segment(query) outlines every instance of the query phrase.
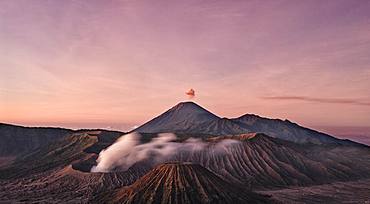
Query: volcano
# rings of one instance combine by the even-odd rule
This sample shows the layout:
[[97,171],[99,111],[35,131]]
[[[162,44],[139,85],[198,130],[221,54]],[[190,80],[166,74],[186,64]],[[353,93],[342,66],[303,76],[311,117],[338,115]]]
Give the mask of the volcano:
[[230,119],[217,116],[204,108],[193,102],[181,102],[167,111],[151,120],[134,130],[135,131],[141,133],[158,133],[169,132],[183,134],[194,134],[217,135],[234,135],[257,132],[266,134],[273,137],[298,143],[327,144],[359,145],[360,144],[347,140],[340,140],[330,135],[307,128],[301,126],[288,120],[272,119],[262,117],[252,114],[246,114],[240,117]]
[[220,135],[224,135],[247,132],[249,130],[243,128],[230,120],[223,118],[219,117],[193,102],[181,102],[167,111],[134,130],[141,133],[159,133],[168,132],[188,134],[199,134]]
[[169,204],[174,203],[179,204],[194,203],[275,203],[274,201],[266,196],[243,190],[242,188],[226,182],[207,169],[197,164],[185,163],[166,163],[158,166],[145,175],[130,186],[109,193],[105,193],[93,200],[98,203],[144,203],[158,203]]

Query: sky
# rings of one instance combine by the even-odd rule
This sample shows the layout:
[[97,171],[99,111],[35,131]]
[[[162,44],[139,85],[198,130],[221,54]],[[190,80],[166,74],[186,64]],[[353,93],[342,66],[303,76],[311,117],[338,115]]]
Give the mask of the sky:
[[326,0],[288,1],[270,0],[262,1],[176,0],[135,1],[125,0],[106,1],[48,0],[1,0],[0,5],[0,122],[36,126],[57,126],[77,128],[109,128],[126,130],[145,122],[180,102],[189,100],[185,93],[192,87],[195,91],[193,101],[222,117],[237,117],[246,113],[252,113],[267,117],[287,119],[309,127],[370,127],[370,1]]

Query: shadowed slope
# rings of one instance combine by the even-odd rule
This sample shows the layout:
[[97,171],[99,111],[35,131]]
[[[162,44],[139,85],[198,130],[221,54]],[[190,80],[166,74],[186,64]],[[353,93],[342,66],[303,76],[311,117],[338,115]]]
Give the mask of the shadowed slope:
[[146,172],[137,167],[134,171],[103,173],[90,173],[91,166],[96,164],[97,154],[94,152],[98,152],[113,142],[120,134],[119,132],[99,131],[85,131],[73,134],[34,151],[26,155],[17,158],[13,164],[1,169],[0,170],[0,200],[7,203],[15,203],[22,202],[31,203],[35,202],[48,203],[64,203],[68,202],[77,203],[86,203],[91,196],[99,192],[131,184]]
[[0,179],[12,179],[30,175],[40,173],[57,168],[63,168],[69,165],[74,161],[83,158],[88,155],[82,151],[87,148],[93,145],[98,141],[97,137],[92,136],[87,133],[80,133],[78,134],[73,134],[64,138],[57,140],[46,146],[39,148],[34,151],[27,154],[19,157],[15,160],[13,164],[6,168],[0,169]]
[[58,138],[38,148],[17,157],[11,165],[0,168],[0,178],[15,178],[33,174],[35,173],[47,171],[56,168],[62,168],[69,165],[73,162],[84,159],[98,153],[103,149],[112,144],[122,133],[111,131],[101,131],[97,130],[93,131],[85,131],[79,130],[69,135]]
[[166,163],[158,166],[142,177],[132,185],[111,193],[96,198],[95,202],[129,203],[175,203],[179,204],[186,203],[272,203],[273,201],[267,197],[254,193],[245,191],[240,188],[226,182],[211,172],[200,165],[187,163],[183,164],[177,163]]
[[67,129],[59,128],[55,128],[27,127],[4,124],[0,123],[0,156],[17,156],[44,146],[70,135],[74,131]]
[[273,197],[283,203],[300,204],[316,204],[320,203],[331,204],[365,204],[369,203],[370,199],[370,179],[366,179],[362,180],[347,182],[337,182],[330,184],[306,187],[299,187],[291,188],[260,192],[260,193],[264,194],[273,195]]

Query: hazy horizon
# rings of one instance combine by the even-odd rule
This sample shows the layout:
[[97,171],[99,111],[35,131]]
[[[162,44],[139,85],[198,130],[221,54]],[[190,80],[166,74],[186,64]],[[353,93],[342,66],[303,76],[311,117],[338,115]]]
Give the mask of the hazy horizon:
[[[128,132],[138,127],[148,121],[144,121],[141,123],[134,124],[114,123],[79,123],[57,123],[53,122],[49,123],[17,123],[0,121],[0,123],[4,123],[14,125],[18,125],[28,127],[47,127],[64,128],[76,130],[81,129],[103,129],[117,131]],[[303,124],[298,123],[299,125],[322,132],[326,133],[341,139],[348,139],[365,144],[370,145],[370,126],[321,126],[319,125],[315,126]],[[297,123],[296,121],[293,121],[288,118],[272,118],[275,119],[280,119],[284,120],[287,119],[292,122]],[[157,115],[153,115],[151,119],[166,111],[165,109]],[[265,116],[259,115],[263,118]],[[248,114],[253,114],[252,112]],[[220,117],[224,116],[218,115]],[[240,114],[240,116],[244,114]]]
[[[370,145],[370,126],[307,126],[300,124],[305,127],[326,133],[341,139],[348,139],[365,144]],[[64,128],[76,130],[83,129],[104,129],[109,130],[126,132],[130,131],[134,129],[139,125],[135,124],[86,124],[82,123],[78,124],[70,124],[46,123],[48,124],[42,123],[35,123],[25,124],[6,122],[0,121],[0,123],[23,126],[28,127],[45,127],[60,128]]]

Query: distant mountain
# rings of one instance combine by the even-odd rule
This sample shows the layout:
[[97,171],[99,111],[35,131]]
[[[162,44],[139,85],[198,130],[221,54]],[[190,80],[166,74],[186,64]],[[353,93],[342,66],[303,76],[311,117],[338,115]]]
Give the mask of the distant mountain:
[[183,163],[166,163],[158,166],[142,177],[132,185],[109,193],[106,192],[96,198],[94,202],[99,203],[124,203],[129,204],[134,203],[141,204],[161,203],[165,204],[208,203],[257,203],[275,203],[271,198],[247,191],[223,180],[205,168],[197,164]]
[[303,143],[326,144],[355,144],[357,143],[347,140],[341,140],[330,135],[307,128],[301,126],[288,120],[272,119],[261,117],[257,115],[251,114],[246,114],[238,118],[230,119],[244,129],[246,129],[251,132],[260,132],[268,135],[274,137],[298,143]]
[[32,128],[20,126],[6,124],[0,123],[0,156],[16,156],[36,149],[67,136],[73,132],[73,130],[61,128],[32,127]]
[[274,119],[264,118],[256,115],[248,114],[242,116],[238,118],[231,119],[225,118],[221,118],[208,111],[195,103],[191,102],[182,102],[172,108],[134,130],[141,133],[155,133],[170,132],[182,134],[197,134],[220,135],[233,135],[258,132],[266,134],[270,136],[298,143],[329,144],[343,144],[358,145],[357,143],[347,140],[341,140],[327,134],[323,133],[300,126],[287,120]]
[[[55,142],[66,138],[72,134],[77,133],[84,132],[90,130],[74,130],[62,128],[46,127],[27,127],[15,125],[0,123],[0,157],[15,157],[31,152]],[[119,136],[125,133],[122,132],[103,130],[95,130],[103,132],[99,138],[103,142],[98,144],[105,148],[104,144],[113,142]],[[100,148],[95,146],[91,148],[99,149]]]
[[183,133],[192,134],[196,133],[200,134],[223,135],[247,132],[243,129],[240,126],[229,120],[224,118],[220,118],[197,104],[192,102],[181,102],[164,113],[141,126],[134,130],[141,133],[155,133],[166,132]]
[[[70,164],[75,161],[72,166],[76,166],[79,170],[84,171],[84,166],[79,166],[79,163],[76,163],[77,160],[81,159],[81,155],[97,155],[100,151],[113,143],[122,133],[117,132],[94,130],[96,131],[80,131],[77,131],[68,135],[60,137],[43,144],[37,148],[30,150],[23,154],[18,155],[14,155],[16,158],[10,166],[3,166],[0,170],[0,179],[5,178],[15,178],[36,173],[50,170],[54,168],[62,168]],[[94,165],[96,158],[92,160]],[[50,137],[48,134],[44,137]],[[90,171],[91,167],[86,170]]]

